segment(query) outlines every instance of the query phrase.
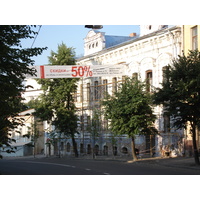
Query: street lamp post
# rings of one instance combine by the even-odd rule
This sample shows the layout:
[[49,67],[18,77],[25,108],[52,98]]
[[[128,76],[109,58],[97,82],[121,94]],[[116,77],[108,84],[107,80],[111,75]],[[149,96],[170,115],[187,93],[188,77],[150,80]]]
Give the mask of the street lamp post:
[[85,25],[85,28],[96,29],[102,29],[103,27],[103,25]]

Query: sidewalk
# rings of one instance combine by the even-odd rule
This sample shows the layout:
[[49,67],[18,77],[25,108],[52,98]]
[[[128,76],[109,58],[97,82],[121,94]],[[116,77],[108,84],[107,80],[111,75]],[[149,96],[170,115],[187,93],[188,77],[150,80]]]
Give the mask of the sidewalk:
[[[200,172],[200,165],[195,165],[195,162],[193,157],[184,157],[166,158],[157,157],[153,158],[145,158],[137,161],[136,163],[141,164],[139,163],[146,164],[151,164],[163,166],[168,167],[182,168],[186,169],[199,170]],[[132,161],[127,161],[130,163],[135,163]]]

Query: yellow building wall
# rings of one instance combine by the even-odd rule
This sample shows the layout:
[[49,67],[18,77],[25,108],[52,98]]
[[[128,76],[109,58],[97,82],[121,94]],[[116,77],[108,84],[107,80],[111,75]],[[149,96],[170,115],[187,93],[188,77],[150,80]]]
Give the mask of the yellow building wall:
[[193,27],[197,26],[198,38],[198,50],[200,50],[200,25],[187,25],[183,25],[183,46],[184,44],[183,49],[186,56],[188,52],[188,50],[192,50],[192,28],[195,28]]

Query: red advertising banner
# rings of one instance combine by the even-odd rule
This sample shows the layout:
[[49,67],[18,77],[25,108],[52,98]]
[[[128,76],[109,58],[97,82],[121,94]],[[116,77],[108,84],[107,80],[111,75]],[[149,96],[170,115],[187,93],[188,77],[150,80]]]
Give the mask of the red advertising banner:
[[35,76],[27,76],[27,78],[73,78],[92,77],[111,76],[120,76],[124,75],[125,71],[125,65],[93,65],[89,66],[71,65],[57,65],[50,66],[52,65],[49,65],[45,66],[33,66],[29,67],[32,68],[36,70],[36,72]]

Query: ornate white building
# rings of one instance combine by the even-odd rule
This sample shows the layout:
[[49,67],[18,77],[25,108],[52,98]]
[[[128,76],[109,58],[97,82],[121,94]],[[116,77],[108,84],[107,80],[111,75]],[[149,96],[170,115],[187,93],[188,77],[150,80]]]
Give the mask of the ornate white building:
[[[85,47],[84,45],[85,56],[77,60],[77,65],[114,65],[123,64],[122,67],[125,67],[125,75],[130,76],[138,76],[143,81],[147,79],[150,81],[151,87],[160,87],[160,84],[163,80],[163,71],[168,64],[180,54],[182,49],[181,44],[182,38],[181,31],[181,27],[177,26],[157,25],[142,25],[140,28],[140,37],[132,32],[131,37],[122,37],[120,42],[120,37],[115,40],[111,37],[107,36],[103,33],[92,30],[88,33],[85,39]],[[95,146],[99,154],[111,154],[114,152],[119,155],[131,152],[130,140],[124,134],[124,137],[112,138],[112,136],[107,129],[107,123],[99,111],[98,118],[100,125],[98,129],[98,136],[92,141],[92,133],[88,131],[87,127],[89,127],[88,123],[91,123],[91,120],[95,118],[94,114],[94,110],[101,110],[99,102],[103,97],[104,91],[108,91],[110,94],[117,89],[117,83],[123,80],[123,76],[118,77],[109,77],[85,78],[80,81],[77,102],[77,106],[80,110],[80,130],[83,134],[78,137],[84,138],[79,146],[87,151],[91,146]],[[151,148],[153,148],[157,154],[160,154],[160,145],[174,149],[173,148],[175,147],[181,151],[177,144],[182,140],[182,131],[177,131],[168,128],[169,121],[168,117],[164,114],[161,106],[156,106],[154,111],[157,116],[157,119],[155,125],[160,134],[155,137],[138,136],[136,139],[136,146],[145,153]],[[106,44],[111,44],[107,46]]]

